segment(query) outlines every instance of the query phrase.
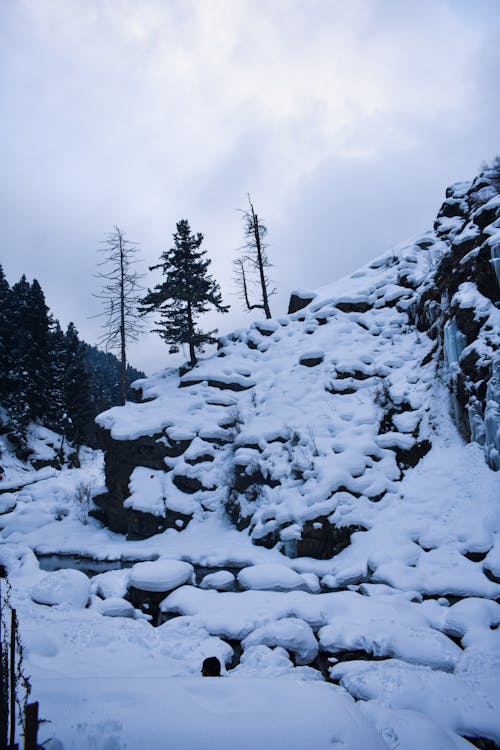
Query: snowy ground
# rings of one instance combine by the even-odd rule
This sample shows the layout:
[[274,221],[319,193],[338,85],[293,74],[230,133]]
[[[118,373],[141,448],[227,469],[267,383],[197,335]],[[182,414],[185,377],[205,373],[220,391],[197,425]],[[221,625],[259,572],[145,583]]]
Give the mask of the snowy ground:
[[[472,747],[467,737],[500,743],[500,474],[489,469],[478,444],[463,444],[449,416],[447,393],[430,354],[433,343],[409,326],[406,311],[412,300],[412,287],[398,284],[403,277],[417,287],[432,265],[415,244],[404,245],[339,284],[321,290],[308,308],[281,320],[256,324],[225,341],[223,354],[202,361],[181,389],[173,372],[162,373],[142,384],[145,395],[156,400],[106,412],[99,420],[118,440],[165,431],[165,439],[190,441],[188,449],[161,472],[138,466],[131,477],[129,507],[150,512],[180,511],[194,515],[185,530],[172,529],[143,541],[129,541],[87,515],[80,488],[103,485],[101,453],[85,452],[81,469],[29,471],[1,444],[5,478],[0,496],[1,562],[7,567],[26,649],[26,665],[41,712],[51,723],[42,727],[42,740],[52,736],[52,750],[151,748],[330,748],[451,749]],[[348,546],[329,560],[287,556],[307,523],[325,515],[339,527],[355,527]],[[253,517],[248,528],[238,532],[225,514],[228,470],[236,467],[274,480],[249,505]],[[200,678],[202,659],[215,654],[225,666],[223,679]],[[430,450],[412,467],[398,465],[398,455],[427,440]],[[176,474],[200,478],[205,489],[186,495],[173,483]],[[230,445],[208,442],[226,431],[228,409],[238,426]],[[57,439],[41,432],[33,437],[40,455]],[[272,550],[253,543],[269,532],[279,540]],[[382,428],[382,416],[390,405],[392,423]],[[240,391],[220,390],[220,383],[240,386]],[[196,463],[209,452],[213,461]]]

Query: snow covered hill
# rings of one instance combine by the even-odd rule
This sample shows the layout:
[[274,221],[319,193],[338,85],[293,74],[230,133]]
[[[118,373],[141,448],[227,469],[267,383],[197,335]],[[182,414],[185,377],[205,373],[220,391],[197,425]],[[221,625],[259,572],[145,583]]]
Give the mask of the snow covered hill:
[[[500,742],[500,412],[499,298],[500,196],[493,171],[485,170],[475,181],[450,187],[433,230],[395,248],[347,278],[314,292],[296,290],[287,317],[254,323],[221,339],[217,354],[182,372],[167,370],[137,383],[138,402],[109,410],[97,417],[105,453],[105,487],[95,498],[99,517],[84,524],[74,514],[58,517],[52,500],[55,487],[12,498],[0,520],[3,560],[14,588],[36,694],[64,748],[162,747],[169,726],[178,748],[210,747],[204,738],[218,727],[213,746],[237,748],[272,747],[439,748],[496,747]],[[232,686],[212,688],[198,676],[204,656],[217,655]],[[69,694],[73,713],[56,717],[58,704]],[[225,734],[212,718],[224,716]]]

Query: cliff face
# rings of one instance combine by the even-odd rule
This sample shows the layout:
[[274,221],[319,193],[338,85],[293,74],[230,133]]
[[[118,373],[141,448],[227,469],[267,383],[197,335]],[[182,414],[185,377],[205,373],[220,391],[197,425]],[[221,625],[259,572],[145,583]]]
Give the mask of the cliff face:
[[450,186],[433,230],[393,249],[349,277],[314,292],[294,291],[288,316],[270,321],[259,321],[220,339],[218,352],[182,375],[169,369],[136,384],[140,401],[102,413],[97,419],[106,456],[107,493],[95,499],[110,528],[141,539],[168,528],[183,529],[192,517],[215,513],[226,514],[238,529],[247,531],[255,545],[278,546],[289,556],[332,558],[358,539],[374,534],[402,500],[422,459],[432,450],[438,461],[445,434],[449,434],[449,410],[465,440],[480,443],[490,469],[500,469],[500,360],[498,350],[500,323],[499,298],[500,195],[493,170],[486,170],[473,182]]
[[500,470],[500,354],[499,350],[500,326],[500,170],[486,169],[471,183],[458,183],[447,189],[445,201],[438,214],[434,227],[435,235],[446,243],[447,249],[421,295],[415,316],[417,327],[439,342],[444,377],[451,392],[454,419],[465,439],[475,441],[482,445],[491,468]]

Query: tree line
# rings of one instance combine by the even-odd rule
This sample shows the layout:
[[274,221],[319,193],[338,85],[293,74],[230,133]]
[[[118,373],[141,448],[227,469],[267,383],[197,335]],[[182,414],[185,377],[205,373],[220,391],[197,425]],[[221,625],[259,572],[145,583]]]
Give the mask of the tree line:
[[[175,353],[185,344],[189,352],[189,366],[195,366],[198,353],[207,344],[215,343],[218,330],[204,331],[199,324],[199,318],[211,308],[221,313],[228,312],[229,306],[223,304],[220,286],[208,271],[211,262],[202,246],[204,236],[200,233],[193,233],[187,219],[177,223],[173,238],[173,246],[162,252],[159,263],[152,266],[148,270],[160,270],[163,279],[141,296],[141,275],[136,270],[138,244],[128,240],[123,230],[116,225],[103,244],[104,259],[101,264],[105,269],[97,274],[102,282],[101,292],[97,295],[103,302],[104,332],[101,342],[119,352],[122,371],[121,403],[125,402],[125,374],[127,359],[127,344],[137,339],[142,329],[142,318],[151,313],[157,318],[151,332],[157,332],[169,347],[169,353]],[[244,222],[244,243],[234,263],[234,277],[246,311],[261,309],[266,318],[271,318],[270,298],[276,291],[271,285],[267,270],[271,266],[265,239],[268,230],[258,217],[249,195],[249,208],[242,211]]]
[[[28,458],[27,433],[30,421],[38,421],[61,434],[76,446],[84,444],[97,446],[94,419],[99,412],[120,402],[120,364],[114,355],[104,352],[80,340],[76,326],[71,322],[63,332],[58,320],[51,315],[42,289],[38,281],[28,282],[24,274],[11,288],[0,265],[0,406],[0,430],[6,434],[21,458]],[[145,374],[128,366],[126,374],[128,384]]]
[[[118,225],[107,235],[100,250],[103,256],[97,275],[102,287],[96,295],[103,304],[103,334],[98,342],[106,351],[82,342],[73,322],[63,331],[58,320],[51,315],[38,280],[28,283],[25,274],[11,288],[0,265],[0,431],[6,433],[19,456],[28,457],[27,433],[30,421],[40,421],[77,446],[84,444],[97,447],[94,419],[97,414],[115,404],[123,404],[130,395],[130,384],[145,374],[129,366],[127,359],[127,346],[141,334],[144,316],[155,315],[154,331],[166,342],[172,354],[185,344],[189,352],[189,366],[195,366],[199,352],[208,344],[215,343],[217,330],[204,331],[198,319],[211,308],[226,314],[230,307],[223,303],[220,287],[209,271],[211,262],[202,246],[204,238],[201,233],[193,233],[187,220],[177,222],[172,247],[162,252],[159,263],[149,269],[161,271],[162,278],[152,289],[141,287],[142,274],[136,270],[139,260],[137,243],[130,241]],[[268,230],[260,220],[249,197],[249,209],[242,211],[244,222],[244,243],[234,262],[235,279],[246,310],[261,309],[267,318],[271,317],[270,298],[274,293],[267,274],[270,265],[265,238]],[[108,350],[117,350],[118,358]]]

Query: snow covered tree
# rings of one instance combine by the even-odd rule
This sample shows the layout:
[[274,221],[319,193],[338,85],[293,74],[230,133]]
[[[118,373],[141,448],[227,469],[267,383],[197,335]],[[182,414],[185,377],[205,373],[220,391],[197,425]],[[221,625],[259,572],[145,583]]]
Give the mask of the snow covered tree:
[[10,298],[9,324],[11,331],[7,392],[4,399],[4,405],[7,409],[8,419],[7,434],[20,456],[24,456],[27,452],[26,437],[31,414],[30,409],[30,350],[31,340],[28,323],[31,303],[31,287],[24,275],[12,288]]
[[88,377],[85,365],[84,352],[84,345],[79,341],[78,333],[73,323],[70,323],[65,334],[65,356],[64,389],[65,411],[68,418],[68,437],[79,446],[83,444],[93,428],[93,412],[90,398]]
[[104,310],[100,315],[105,317],[104,327],[105,331],[98,343],[104,345],[106,350],[113,349],[119,351],[121,364],[120,383],[120,394],[121,404],[125,403],[127,391],[127,361],[126,350],[127,344],[136,340],[142,328],[138,307],[140,294],[143,290],[139,282],[142,277],[133,267],[139,260],[137,243],[129,241],[122,230],[115,225],[113,231],[109,233],[100,250],[106,258],[99,264],[106,269],[96,275],[103,283],[101,294],[94,295],[104,302]]
[[10,318],[12,302],[10,287],[5,277],[2,267],[0,265],[0,403],[4,400],[9,390],[9,374],[11,354],[12,328],[10,324]]
[[65,432],[67,425],[65,398],[66,342],[65,336],[57,320],[53,320],[51,326],[49,341],[50,350],[49,361],[48,396],[48,403],[46,413],[49,426],[54,430],[61,433]]
[[34,279],[30,287],[29,300],[29,307],[26,318],[27,358],[27,367],[29,376],[28,397],[31,416],[32,420],[45,418],[48,406],[48,390],[50,370],[49,319],[48,308],[45,301],[44,294],[38,281]]
[[[243,210],[245,244],[240,249],[241,254],[233,263],[235,271],[235,279],[240,294],[248,311],[255,309],[262,309],[267,319],[271,318],[271,313],[269,299],[277,291],[270,287],[270,281],[266,269],[272,265],[266,251],[267,246],[265,239],[267,232],[267,228],[260,220],[254,209],[250,196],[248,196],[249,210]],[[250,300],[251,286],[257,286],[260,290],[261,301],[252,304]]]
[[164,280],[147,293],[141,301],[143,314],[154,312],[159,313],[159,318],[156,322],[157,328],[153,329],[170,345],[170,353],[178,352],[180,345],[187,344],[189,348],[190,364],[194,365],[197,361],[196,351],[208,343],[215,343],[216,329],[208,332],[203,332],[196,324],[196,319],[212,307],[223,314],[229,310],[229,306],[223,305],[219,285],[207,271],[211,262],[206,256],[206,251],[201,249],[203,238],[202,233],[192,234],[188,221],[182,220],[175,225],[177,230],[173,235],[175,246],[162,253],[160,263],[150,268],[150,270],[161,268]]

